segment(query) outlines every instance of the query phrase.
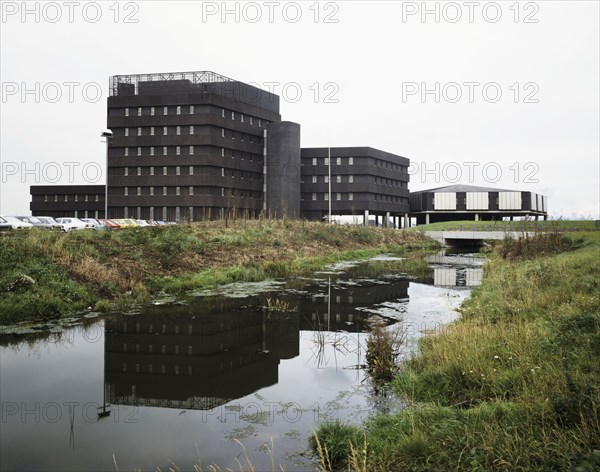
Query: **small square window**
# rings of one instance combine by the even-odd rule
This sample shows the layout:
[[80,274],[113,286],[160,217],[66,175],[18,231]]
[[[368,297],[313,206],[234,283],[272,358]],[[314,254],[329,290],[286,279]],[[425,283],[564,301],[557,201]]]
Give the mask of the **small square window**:
[[181,175],[181,170],[180,166],[176,166],[176,175]]
[[154,170],[154,166],[151,166],[150,169],[150,175],[153,176],[155,171]]
[[129,117],[129,108],[126,108],[124,109],[125,113],[125,117]]
[[312,165],[314,166],[318,165],[318,160],[317,158],[313,158],[312,161]]
[[181,155],[181,148],[180,146],[176,146],[176,155]]
[[194,105],[190,105],[189,112],[189,114],[194,114],[195,112],[195,110]]
[[336,160],[336,165],[341,165],[342,161],[341,157],[337,157]]
[[221,115],[224,119],[225,115],[225,109],[222,109],[222,115]]
[[151,107],[150,111],[150,115],[153,116],[155,116],[155,107]]
[[137,147],[137,156],[141,156],[141,149],[142,149],[141,147]]
[[166,115],[164,116],[168,115],[168,108],[169,107],[165,106],[163,108],[163,115]]
[[348,160],[348,165],[353,165],[353,157],[349,157]]
[[176,135],[181,135],[181,126],[177,126],[176,129]]
[[194,146],[189,146],[189,155],[193,155],[194,153]]
[[168,133],[168,129],[165,125],[163,128],[163,135],[167,135]]
[[129,156],[129,150],[126,146],[124,149],[124,155],[125,157]]
[[317,193],[312,193],[312,200],[315,201],[317,200]]
[[168,170],[167,166],[163,166],[163,175],[168,175]]
[[153,136],[155,135],[155,127],[150,127],[150,135]]
[[141,169],[142,168],[138,166],[136,170],[137,176],[141,176],[142,174]]
[[190,135],[194,135],[194,127],[192,124],[189,128],[189,133]]
[[140,107],[138,107],[138,111],[137,114],[138,116],[142,116],[142,108]]
[[188,194],[190,195],[194,195],[194,187],[192,186],[191,185],[188,189]]
[[181,106],[177,106],[176,110],[176,114],[179,115],[181,115]]
[[349,175],[348,177],[348,181],[349,183],[353,183],[354,179],[353,181],[353,175]]
[[155,149],[154,146],[151,146],[150,149],[150,155],[153,156],[154,156]]
[[163,155],[166,156],[167,154],[167,146],[163,146]]
[[124,174],[122,175],[127,176],[128,176],[128,167],[124,167],[124,172],[123,170]]
[[317,177],[318,176],[314,175],[312,177],[312,183],[317,183]]
[[348,196],[348,200],[353,200],[353,193],[349,193]]
[[130,129],[126,128],[124,130],[124,134],[127,138],[129,135],[129,130]]
[[194,175],[194,168],[193,166],[189,166],[189,167],[188,171],[189,175]]

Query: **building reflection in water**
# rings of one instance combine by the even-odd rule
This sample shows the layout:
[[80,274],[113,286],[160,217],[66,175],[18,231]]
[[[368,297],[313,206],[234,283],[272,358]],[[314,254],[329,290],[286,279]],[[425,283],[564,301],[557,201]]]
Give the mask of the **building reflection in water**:
[[[279,312],[268,311],[264,306],[266,296],[241,299],[200,298],[187,305],[150,306],[142,314],[131,316],[117,316],[105,321],[105,392],[109,404],[117,404],[203,410],[214,408],[278,382],[278,371],[280,360],[298,357],[300,330],[311,331],[317,330],[367,332],[369,314],[356,309],[396,299],[408,298],[408,280],[399,279],[384,283],[373,281],[322,283],[309,288],[308,292],[284,293],[271,295],[288,303],[295,311]],[[386,320],[390,325],[398,320]]]
[[460,286],[473,287],[481,284],[483,276],[482,260],[481,256],[474,254],[463,254],[444,251],[427,257],[426,260],[433,265],[433,284],[437,286],[445,286],[449,287]]
[[109,403],[194,409],[211,409],[264,387],[277,383],[279,359],[291,359],[299,354],[299,317],[297,312],[283,313],[268,312],[264,309],[248,310],[243,308],[238,300],[225,299],[202,304],[202,312],[193,306],[173,305],[149,308],[142,315],[117,317],[106,321],[105,344],[105,386]]

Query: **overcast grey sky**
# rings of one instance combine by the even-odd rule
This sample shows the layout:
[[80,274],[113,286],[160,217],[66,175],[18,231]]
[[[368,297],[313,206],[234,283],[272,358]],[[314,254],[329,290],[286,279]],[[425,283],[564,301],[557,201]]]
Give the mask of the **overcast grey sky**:
[[210,70],[235,79],[274,89],[281,97],[282,118],[302,124],[302,146],[369,146],[405,156],[412,161],[411,191],[455,183],[528,190],[547,195],[552,216],[599,218],[599,126],[599,1],[475,2],[314,2],[176,2],[146,1],[124,2],[26,2],[3,1],[0,38],[2,95],[0,134],[0,214],[29,214],[30,184],[104,183],[104,147],[98,136],[105,126],[109,76],[134,73]]

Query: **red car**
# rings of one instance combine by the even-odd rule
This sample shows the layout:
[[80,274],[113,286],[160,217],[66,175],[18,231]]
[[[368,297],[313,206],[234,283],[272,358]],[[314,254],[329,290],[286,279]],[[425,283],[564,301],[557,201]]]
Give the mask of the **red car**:
[[107,229],[117,230],[120,229],[120,225],[110,220],[104,219],[98,219],[99,223],[100,222],[107,227]]

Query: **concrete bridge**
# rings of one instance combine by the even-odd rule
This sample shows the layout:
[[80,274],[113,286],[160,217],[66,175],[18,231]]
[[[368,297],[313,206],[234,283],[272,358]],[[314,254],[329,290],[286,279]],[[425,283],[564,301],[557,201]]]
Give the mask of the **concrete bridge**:
[[531,236],[534,234],[530,232],[530,233],[515,231],[437,231],[424,231],[423,234],[445,245],[455,246],[466,245],[482,245],[487,240],[502,240],[508,237],[515,239],[526,236]]

